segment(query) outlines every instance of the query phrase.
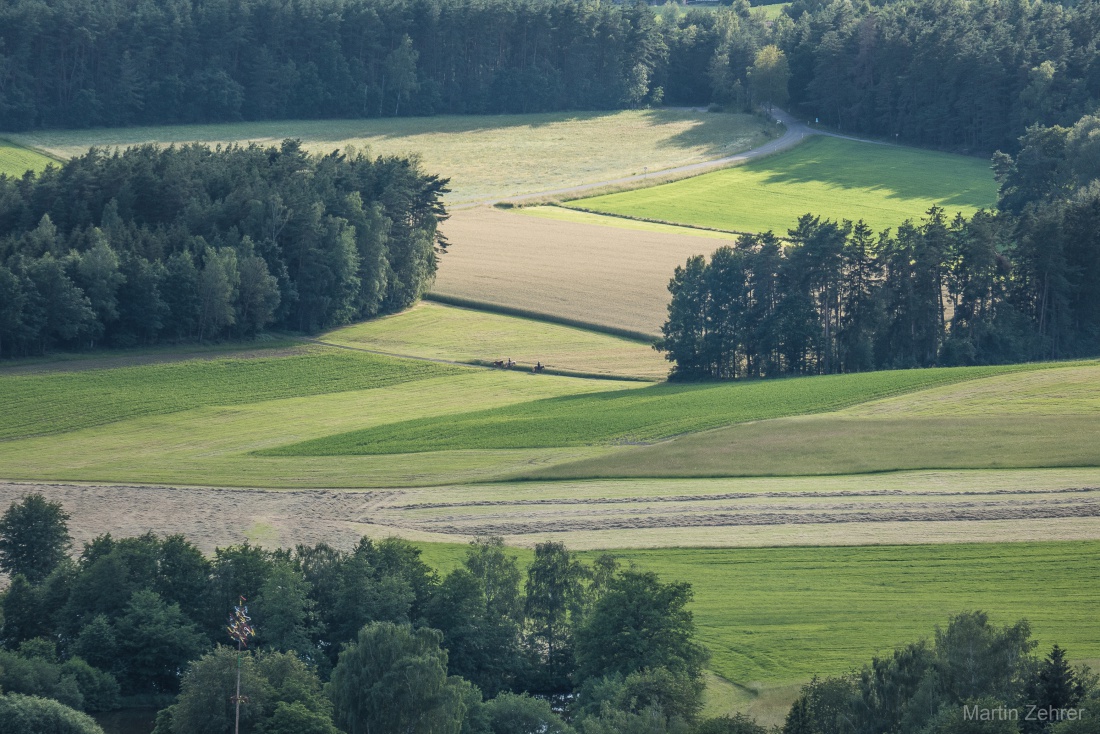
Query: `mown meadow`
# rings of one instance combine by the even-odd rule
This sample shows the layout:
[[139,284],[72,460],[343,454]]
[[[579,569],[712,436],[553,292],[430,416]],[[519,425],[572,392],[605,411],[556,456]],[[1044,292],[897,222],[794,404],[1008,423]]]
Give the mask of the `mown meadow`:
[[787,231],[803,213],[812,213],[835,219],[863,220],[875,230],[895,228],[907,219],[918,220],[932,205],[943,207],[952,217],[957,211],[968,217],[979,209],[993,207],[998,193],[988,160],[904,147],[815,135],[788,151],[742,165],[663,185],[571,201],[565,205],[610,214],[741,232]]
[[767,123],[753,115],[699,112],[692,110],[658,109],[611,112],[576,112],[492,116],[446,116],[361,120],[304,120],[31,132],[11,136],[15,142],[65,159],[83,153],[91,146],[118,148],[147,143],[162,145],[198,142],[212,145],[239,142],[277,144],[287,138],[300,139],[307,150],[326,154],[352,146],[375,155],[418,155],[427,170],[451,178],[448,202],[454,203],[542,191],[628,176],[723,157],[765,142]]
[[[932,637],[936,625],[943,625],[950,614],[983,609],[1000,625],[1027,618],[1036,640],[1046,648],[1057,641],[1076,661],[1100,659],[1100,628],[1080,622],[1091,617],[1100,599],[1100,541],[1073,542],[765,548],[671,548],[611,551],[621,562],[692,584],[695,598],[692,608],[703,641],[712,652],[709,668],[747,694],[739,706],[772,689],[790,688],[779,694],[780,714],[800,683],[814,676],[839,675],[911,641]],[[424,558],[443,572],[457,566],[465,552],[461,545],[423,543]],[[530,550],[512,549],[523,565],[530,561]],[[590,561],[596,552],[581,552]]]
[[782,474],[842,474],[934,468],[978,468],[1100,466],[1100,418],[1095,387],[1100,368],[1096,362],[1052,364],[1051,369],[1011,372],[972,383],[937,387],[907,396],[865,403],[845,410],[814,416],[804,415],[760,423],[732,425],[569,465],[545,468],[534,473],[543,478],[767,475]]
[[426,300],[403,313],[364,322],[330,332],[322,338],[325,343],[389,353],[483,365],[510,359],[517,363],[514,369],[529,371],[541,362],[546,372],[599,376],[635,378],[652,381],[662,380],[668,373],[668,363],[648,342],[603,334],[571,326],[537,321],[510,315],[450,306]]

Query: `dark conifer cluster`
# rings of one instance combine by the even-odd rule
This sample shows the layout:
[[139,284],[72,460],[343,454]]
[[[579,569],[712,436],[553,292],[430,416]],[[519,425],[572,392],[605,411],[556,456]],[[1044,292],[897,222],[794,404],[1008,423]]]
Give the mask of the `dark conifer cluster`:
[[418,299],[434,275],[441,241],[435,228],[443,213],[440,197],[447,181],[421,172],[415,162],[399,158],[368,159],[361,154],[309,156],[292,140],[277,148],[231,146],[214,150],[197,144],[177,148],[137,147],[116,154],[95,150],[36,176],[0,179],[0,355],[34,355],[52,347],[127,346],[253,336],[268,327],[310,331],[405,308]]
[[994,162],[1001,188],[998,211],[947,220],[942,209],[932,209],[921,224],[905,223],[893,232],[874,233],[863,223],[837,222],[806,214],[783,240],[771,233],[741,237],[736,246],[719,248],[708,262],[697,256],[678,269],[669,286],[672,297],[660,347],[675,364],[673,375],[682,378],[728,378],[852,372],[882,369],[1000,363],[1091,356],[1100,353],[1100,189],[1100,117],[1086,116],[1071,127],[1033,128],[1021,139],[1017,157],[998,153]]

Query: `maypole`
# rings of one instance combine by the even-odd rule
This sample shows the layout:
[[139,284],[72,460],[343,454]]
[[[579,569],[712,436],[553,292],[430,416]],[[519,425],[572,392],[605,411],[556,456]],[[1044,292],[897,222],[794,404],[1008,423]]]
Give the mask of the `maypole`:
[[241,670],[243,650],[247,645],[248,638],[255,636],[255,629],[250,625],[251,620],[247,613],[248,609],[245,605],[246,598],[242,595],[239,599],[239,605],[234,607],[233,612],[230,616],[227,630],[231,639],[237,640],[238,646],[236,686],[236,695],[232,697],[235,707],[235,734],[239,734],[239,727],[240,707],[242,700],[247,702],[247,697],[242,698],[240,691],[241,679]]

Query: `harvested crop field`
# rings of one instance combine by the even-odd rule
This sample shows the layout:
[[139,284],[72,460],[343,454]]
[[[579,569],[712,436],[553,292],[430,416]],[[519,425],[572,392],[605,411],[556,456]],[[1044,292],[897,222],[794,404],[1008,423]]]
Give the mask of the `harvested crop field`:
[[715,240],[688,234],[635,230],[537,217],[484,208],[455,212],[441,228],[453,245],[443,258],[432,294],[657,337],[667,315],[668,284],[675,268],[691,256],[715,250]]
[[530,193],[602,181],[669,168],[721,158],[766,142],[771,125],[753,115],[708,113],[691,110],[661,109],[612,112],[576,112],[486,116],[441,116],[361,120],[310,120],[51,131],[39,131],[11,136],[17,142],[63,158],[83,154],[90,146],[116,148],[146,143],[164,144],[197,142],[211,145],[250,141],[275,146],[286,138],[300,139],[307,150],[326,154],[352,146],[375,155],[418,155],[428,171],[451,180],[448,202],[452,203]]
[[1100,538],[1100,469],[911,472],[860,476],[679,480],[601,481],[471,485],[422,488],[361,490],[315,489],[311,490],[10,482],[0,483],[0,507],[34,490],[63,503],[72,516],[77,545],[105,531],[118,536],[148,532],[185,534],[207,551],[246,539],[270,546],[324,541],[344,548],[353,545],[360,535],[397,535],[419,541],[463,542],[479,534],[498,534],[520,548],[552,538],[577,548],[882,544]]

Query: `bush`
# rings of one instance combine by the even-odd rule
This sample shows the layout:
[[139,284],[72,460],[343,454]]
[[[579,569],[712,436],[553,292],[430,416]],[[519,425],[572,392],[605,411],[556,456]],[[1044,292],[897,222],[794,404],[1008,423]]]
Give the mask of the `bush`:
[[0,695],[0,734],[104,734],[103,730],[88,716],[64,705],[55,700],[16,694]]

